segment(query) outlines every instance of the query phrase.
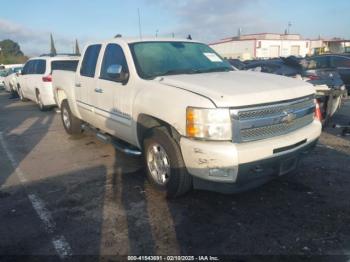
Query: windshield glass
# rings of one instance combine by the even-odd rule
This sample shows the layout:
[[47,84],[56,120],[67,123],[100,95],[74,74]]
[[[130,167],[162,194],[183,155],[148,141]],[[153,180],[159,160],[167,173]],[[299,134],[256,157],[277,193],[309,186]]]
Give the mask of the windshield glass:
[[130,48],[132,53],[139,76],[145,79],[151,79],[159,76],[181,74],[189,74],[215,72],[233,71],[232,66],[218,55],[211,48],[204,44],[188,42],[177,42],[143,42],[130,44]]

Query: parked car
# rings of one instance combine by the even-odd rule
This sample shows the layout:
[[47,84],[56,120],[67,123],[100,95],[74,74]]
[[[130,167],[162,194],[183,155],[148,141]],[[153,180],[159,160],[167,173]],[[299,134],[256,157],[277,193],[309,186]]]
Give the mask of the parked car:
[[244,69],[246,65],[245,63],[238,59],[227,59],[228,62],[234,67],[239,70],[244,70]]
[[7,75],[8,70],[6,69],[1,69],[0,72],[0,87],[3,88],[4,88],[4,80]]
[[286,76],[293,77],[297,75],[302,75],[302,69],[300,66],[292,65],[287,64],[283,59],[279,58],[275,59],[263,60],[247,61],[244,70],[248,70],[257,71],[265,73],[269,73]]
[[314,69],[315,70],[323,70],[336,71],[340,76],[345,85],[347,90],[348,90],[348,94],[350,94],[350,56],[346,54],[324,54],[326,55],[315,56],[308,59],[308,64],[309,62],[308,69],[310,70]]
[[248,62],[247,63],[244,69],[286,76],[295,78],[299,78],[314,85],[318,102],[319,102],[323,119],[323,123],[326,125],[328,121],[340,107],[342,98],[346,93],[344,84],[337,70],[330,68],[325,68],[315,65],[315,63],[312,59],[302,59],[291,55],[290,57],[256,61]]
[[62,70],[75,71],[79,60],[78,60],[77,56],[71,56],[66,55],[62,56],[44,56],[32,58],[27,61],[23,68],[21,74],[18,79],[17,90],[21,100],[24,101],[28,99],[34,101],[38,104],[40,110],[43,111],[50,108],[54,107],[56,104],[53,93],[52,86],[52,74],[53,70]]
[[267,74],[235,70],[208,46],[191,40],[161,39],[138,39],[118,38],[107,41],[94,43],[85,48],[76,72],[60,71],[53,71],[53,84],[56,101],[61,110],[62,124],[69,135],[80,135],[83,129],[93,131],[100,140],[110,142],[116,147],[129,154],[144,155],[147,177],[156,188],[172,197],[184,194],[192,188],[228,193],[237,192],[261,185],[274,178],[285,174],[295,169],[300,158],[315,146],[321,132],[321,122],[315,118],[314,87],[308,83],[296,79]]
[[7,75],[4,79],[4,86],[6,91],[11,92],[16,92],[16,89],[18,77],[21,72],[21,69],[22,71],[23,67],[16,67],[8,70]]

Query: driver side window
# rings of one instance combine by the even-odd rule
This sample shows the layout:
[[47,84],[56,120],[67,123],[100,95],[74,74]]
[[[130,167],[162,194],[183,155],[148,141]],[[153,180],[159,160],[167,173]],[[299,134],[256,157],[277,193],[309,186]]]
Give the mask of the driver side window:
[[119,82],[111,77],[109,73],[108,75],[108,69],[112,66],[118,65],[122,66],[122,72],[125,74],[129,73],[128,72],[128,68],[126,60],[124,53],[122,49],[119,45],[115,44],[108,44],[105,50],[105,51],[101,68],[100,77],[100,79]]

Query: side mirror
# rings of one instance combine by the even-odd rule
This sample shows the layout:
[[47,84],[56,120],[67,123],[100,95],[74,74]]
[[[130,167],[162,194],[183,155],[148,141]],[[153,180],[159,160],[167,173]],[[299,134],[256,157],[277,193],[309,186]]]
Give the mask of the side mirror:
[[129,75],[128,73],[124,72],[123,73],[123,68],[121,65],[117,64],[112,64],[114,65],[110,65],[107,69],[107,75],[110,80],[123,83],[124,85],[128,81]]
[[122,72],[122,66],[118,64],[112,64],[114,65],[110,65],[107,69],[107,74],[109,78],[115,80],[119,79]]

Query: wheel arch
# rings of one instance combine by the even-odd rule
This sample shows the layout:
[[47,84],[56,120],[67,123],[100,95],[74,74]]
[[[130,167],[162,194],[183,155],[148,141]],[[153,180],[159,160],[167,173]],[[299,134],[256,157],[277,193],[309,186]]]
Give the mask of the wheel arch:
[[58,89],[55,90],[54,96],[56,103],[59,108],[61,108],[62,103],[64,100],[68,100],[68,99],[67,95],[63,89],[58,88]]
[[171,136],[171,137],[175,139],[175,141],[179,142],[181,137],[180,133],[170,124],[167,122],[153,116],[145,114],[140,114],[137,119],[137,137],[138,143],[142,149],[143,147],[143,141],[149,130],[156,127],[165,127]]

